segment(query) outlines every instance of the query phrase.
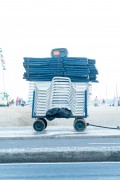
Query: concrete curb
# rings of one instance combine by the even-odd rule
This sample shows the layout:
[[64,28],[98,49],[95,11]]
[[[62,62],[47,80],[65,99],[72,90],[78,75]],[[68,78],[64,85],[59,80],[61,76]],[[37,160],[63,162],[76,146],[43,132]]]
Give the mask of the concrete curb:
[[0,137],[0,140],[15,140],[19,139],[17,140],[22,139],[20,140],[24,139],[22,140],[27,139],[82,139],[95,138],[93,139],[98,138],[120,138],[120,135],[105,135],[93,136],[95,135],[91,136],[93,135],[87,136],[81,136],[77,135],[79,136],[75,135],[77,136],[73,135],[58,135],[54,136],[56,135],[46,136],[36,136],[32,135],[30,136],[12,136]]
[[24,149],[0,149],[0,163],[6,163],[31,162],[89,162],[108,161],[120,161],[120,147],[116,147],[99,147],[98,148],[94,147],[84,147],[82,148],[78,147],[74,147],[56,148],[36,148],[28,149],[30,148]]

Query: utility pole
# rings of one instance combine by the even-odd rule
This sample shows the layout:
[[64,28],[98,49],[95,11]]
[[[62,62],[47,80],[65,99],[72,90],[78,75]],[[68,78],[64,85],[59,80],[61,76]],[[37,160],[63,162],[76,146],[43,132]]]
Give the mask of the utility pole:
[[105,92],[106,100],[107,102],[107,85],[106,83]]
[[5,61],[2,51],[2,48],[0,48],[0,60],[2,65],[3,77],[3,91],[5,94],[5,81],[4,74],[4,70],[6,70]]

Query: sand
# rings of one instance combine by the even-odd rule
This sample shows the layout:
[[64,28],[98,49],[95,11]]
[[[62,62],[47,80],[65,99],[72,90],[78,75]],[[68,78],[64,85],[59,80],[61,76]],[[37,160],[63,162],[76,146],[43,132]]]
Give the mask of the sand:
[[[11,105],[13,106],[7,107],[0,107],[0,127],[14,127],[19,126],[17,127],[24,126],[33,126],[33,124],[35,121],[35,119],[31,118],[31,114],[32,110],[30,106],[24,106],[26,107]],[[88,111],[89,115],[87,119],[86,117],[86,122],[93,124],[108,126],[120,126],[120,107],[116,107],[110,106],[102,105],[97,107],[91,106],[88,107]],[[73,125],[74,119],[55,119],[52,121],[48,122],[48,125],[61,126],[69,126]]]

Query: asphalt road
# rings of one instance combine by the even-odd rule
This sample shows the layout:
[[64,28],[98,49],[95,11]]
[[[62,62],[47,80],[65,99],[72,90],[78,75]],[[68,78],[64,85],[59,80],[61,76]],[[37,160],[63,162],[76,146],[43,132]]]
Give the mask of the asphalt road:
[[54,139],[1,139],[0,142],[0,149],[18,148],[44,148],[67,147],[103,147],[101,146],[109,147],[120,146],[120,138],[118,137],[112,138],[108,137],[99,138],[101,137],[96,138],[98,137],[92,138],[87,138],[87,137],[83,139],[82,138],[78,139],[71,138],[69,139],[64,138],[60,139],[52,138]]
[[116,163],[117,162],[110,163],[112,162],[107,163],[101,162],[103,163],[85,163],[87,162],[83,163],[37,163],[39,164],[33,163],[35,164],[31,163],[23,164],[24,163],[18,164],[0,164],[0,179],[9,180],[18,180],[16,179],[23,180],[30,179],[34,180],[43,179],[41,180],[47,179],[51,180],[55,179],[70,180],[79,180],[77,179],[84,180],[96,180],[100,179],[105,180],[119,180],[120,178],[120,162]]

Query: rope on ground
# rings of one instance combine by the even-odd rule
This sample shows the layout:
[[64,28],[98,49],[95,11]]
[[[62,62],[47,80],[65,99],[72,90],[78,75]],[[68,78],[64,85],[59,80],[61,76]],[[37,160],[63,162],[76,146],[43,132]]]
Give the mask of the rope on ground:
[[114,129],[120,130],[120,126],[114,127],[110,127],[97,125],[87,123],[87,126],[92,126],[101,128]]

